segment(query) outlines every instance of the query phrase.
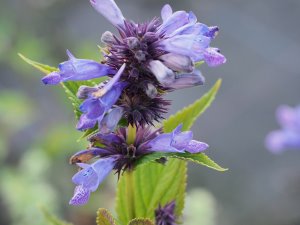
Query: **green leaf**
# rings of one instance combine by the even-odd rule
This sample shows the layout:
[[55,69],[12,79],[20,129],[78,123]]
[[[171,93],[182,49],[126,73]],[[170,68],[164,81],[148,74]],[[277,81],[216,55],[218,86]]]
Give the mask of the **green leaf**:
[[174,115],[170,116],[168,119],[164,121],[164,132],[170,132],[174,130],[178,125],[182,123],[183,125],[183,130],[190,130],[190,129],[198,117],[208,108],[215,98],[216,95],[220,87],[222,82],[220,78],[211,89],[202,97],[198,100],[196,101],[192,104],[178,112]]
[[220,166],[203,153],[192,154],[190,153],[168,153],[160,152],[156,152],[147,155],[141,158],[137,161],[135,165],[138,166],[145,164],[145,163],[154,162],[159,159],[163,157],[168,158],[176,158],[193,162],[199,164],[203,165],[212,169],[222,172],[229,170]]
[[178,159],[181,159],[186,160],[203,165],[212,169],[222,172],[229,170],[220,166],[203,153],[192,154],[190,153],[171,153],[171,155],[166,157],[180,158]]
[[[129,173],[126,172],[121,178],[118,185],[117,196],[117,205],[116,209],[119,219],[123,224],[127,224],[132,219],[137,217],[154,219],[154,212],[160,204],[164,205],[175,199],[177,205],[183,205],[184,193],[186,182],[186,165],[184,161],[178,164],[178,160],[170,160],[166,166],[159,164],[149,164],[141,166],[133,172]],[[176,211],[177,215],[179,215],[182,208],[178,207]]]
[[30,65],[34,67],[42,72],[46,74],[48,74],[54,71],[57,71],[58,69],[54,67],[53,67],[43,64],[40,63],[32,60],[26,57],[20,53],[18,53],[19,57],[29,64]]
[[49,213],[46,209],[47,208],[41,207],[41,211],[43,212],[44,216],[47,221],[49,225],[73,225],[70,223],[68,223],[57,218],[53,215]]
[[96,224],[99,225],[116,225],[114,218],[112,216],[109,211],[103,208],[99,208],[101,209],[98,209],[97,213]]
[[149,219],[144,219],[136,218],[138,219],[134,219],[130,221],[128,225],[154,225],[154,223]]

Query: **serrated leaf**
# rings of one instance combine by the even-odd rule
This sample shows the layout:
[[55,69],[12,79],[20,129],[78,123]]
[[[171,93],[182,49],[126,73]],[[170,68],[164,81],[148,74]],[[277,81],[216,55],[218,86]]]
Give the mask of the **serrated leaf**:
[[171,155],[166,157],[180,158],[178,159],[181,159],[186,160],[203,165],[212,169],[222,172],[229,170],[220,166],[207,156],[206,154],[202,153],[195,154],[187,153],[171,153]]
[[220,87],[222,82],[220,78],[215,84],[205,95],[195,102],[187,107],[186,107],[175,114],[171,116],[166,120],[163,122],[164,128],[164,132],[170,132],[174,130],[178,125],[182,123],[183,125],[183,130],[190,130],[191,127],[198,117],[208,108],[215,98],[216,95]]
[[140,166],[146,163],[153,162],[163,157],[168,158],[176,158],[193,162],[199,164],[203,165],[212,169],[222,172],[229,170],[227,169],[222,167],[209,158],[206,154],[202,153],[193,154],[189,153],[168,153],[160,152],[156,152],[144,156],[136,162],[135,166]]
[[57,71],[58,69],[54,67],[48,65],[42,64],[38,62],[32,60],[26,57],[20,53],[18,53],[19,57],[25,61],[25,62],[34,67],[42,72],[46,74],[48,74],[54,71]]
[[104,209],[105,208],[101,208],[99,209],[98,209],[97,213],[96,224],[99,225],[116,225],[115,221],[113,217],[108,210]]
[[46,209],[47,208],[41,207],[41,211],[43,212],[44,216],[47,221],[49,225],[73,225],[70,223],[68,223],[57,218],[53,215],[49,213]]
[[150,219],[146,219],[139,218],[135,219],[134,219],[130,221],[128,225],[154,225],[154,224]]

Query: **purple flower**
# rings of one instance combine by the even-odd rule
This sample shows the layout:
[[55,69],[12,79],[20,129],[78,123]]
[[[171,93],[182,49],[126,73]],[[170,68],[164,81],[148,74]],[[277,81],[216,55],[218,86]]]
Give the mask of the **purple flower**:
[[[118,114],[114,109],[109,113],[109,111],[119,98],[123,90],[126,86],[126,82],[120,82],[118,81],[121,75],[124,70],[126,65],[124,63],[123,65],[115,76],[106,84],[102,87],[93,87],[95,88],[88,87],[84,87],[79,90],[78,97],[82,97],[87,99],[80,105],[80,109],[83,113],[80,118],[76,128],[79,130],[85,130],[91,128],[95,126],[98,121],[99,124],[99,128],[105,126],[109,129],[114,128],[117,124],[121,117],[120,110]],[[109,118],[115,120],[113,121],[106,121]],[[109,127],[106,126],[108,122],[109,122]],[[106,112],[109,114],[105,116]],[[101,124],[101,122],[104,118],[104,120]],[[113,112],[112,116],[110,114]]]
[[158,225],[176,225],[175,207],[176,206],[175,201],[173,201],[167,204],[163,207],[160,204],[159,206],[155,211],[155,224]]
[[[137,131],[135,139],[132,144],[128,144],[128,129],[124,128],[120,128],[113,132],[104,134],[103,132],[99,132],[89,138],[90,144],[90,149],[80,151],[71,157],[70,162],[72,164],[76,164],[83,169],[76,174],[75,174],[72,180],[78,186],[75,188],[74,197],[71,199],[70,204],[84,204],[88,201],[90,193],[96,190],[105,177],[113,170],[120,176],[121,172],[134,169],[136,162],[143,157],[154,152],[166,152],[185,153],[185,151],[191,153],[198,153],[208,148],[207,144],[193,140],[192,139],[192,131],[180,132],[182,126],[180,125],[171,133],[162,133],[162,129],[151,131],[150,127],[137,127]],[[101,158],[90,165],[85,163],[95,158]]]
[[147,143],[150,148],[149,151],[164,152],[176,152],[183,153],[186,151],[190,153],[197,153],[201,152],[205,150],[209,147],[208,144],[194,140],[192,140],[193,136],[193,135],[192,131],[188,131],[182,132],[181,133],[182,125],[181,123],[172,133],[164,133],[159,135],[155,138]]
[[55,85],[60,83],[61,82],[70,81],[87,80],[97,78],[111,74],[115,74],[115,70],[106,65],[98,63],[92,60],[82,59],[78,59],[73,56],[70,51],[67,50],[67,55],[69,56],[69,60],[60,64],[59,65],[59,71],[56,71],[49,74],[42,79],[42,82],[47,85]]
[[92,6],[106,18],[118,29],[119,35],[115,35],[108,31],[103,34],[101,40],[106,46],[103,62],[107,65],[116,70],[126,61],[127,66],[119,80],[126,81],[128,85],[122,94],[117,105],[123,108],[123,115],[130,124],[142,125],[153,124],[153,121],[158,121],[162,118],[162,114],[167,111],[166,106],[170,104],[161,98],[163,94],[176,89],[186,88],[204,84],[204,79],[201,75],[200,71],[196,70],[194,64],[200,61],[204,61],[210,66],[216,66],[225,63],[226,59],[217,48],[211,48],[210,43],[216,36],[219,30],[218,27],[209,27],[204,24],[197,22],[196,16],[191,12],[180,11],[174,12],[169,5],[163,6],[161,14],[162,18],[162,22],[156,19],[146,23],[136,23],[126,19],[113,0],[90,0]]
[[266,146],[270,151],[274,153],[278,153],[282,152],[287,149],[300,149],[300,106],[298,106],[294,108],[292,108],[288,106],[280,106],[277,110],[277,114],[276,112],[278,122],[281,126],[281,130],[272,131],[267,137],[266,140]]
[[81,167],[83,169],[77,173],[73,176],[72,181],[77,185],[74,192],[74,195],[70,201],[70,204],[75,205],[81,205],[86,204],[89,199],[90,193],[95,191],[102,182],[112,170],[114,168],[115,162],[115,158],[111,157],[107,158],[101,158],[91,165],[83,163],[78,163],[77,165]]

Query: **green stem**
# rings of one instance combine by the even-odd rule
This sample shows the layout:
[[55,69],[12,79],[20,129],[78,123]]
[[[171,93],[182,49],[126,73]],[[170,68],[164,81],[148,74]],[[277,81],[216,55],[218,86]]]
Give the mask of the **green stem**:
[[127,202],[129,210],[130,209],[132,209],[128,211],[129,216],[128,214],[130,220],[135,218],[136,217],[135,212],[135,202],[133,190],[134,190],[133,184],[134,182],[134,178],[133,171],[127,171],[124,173],[124,177],[126,186],[126,194],[128,202]]
[[[124,173],[124,177],[126,186],[126,194],[128,202],[129,208],[130,209],[128,213],[130,219],[134,219],[136,215],[135,214],[135,208],[134,189],[134,172],[129,170]],[[127,144],[129,145],[134,144],[136,136],[136,127],[134,126],[129,125],[128,127],[127,134]]]

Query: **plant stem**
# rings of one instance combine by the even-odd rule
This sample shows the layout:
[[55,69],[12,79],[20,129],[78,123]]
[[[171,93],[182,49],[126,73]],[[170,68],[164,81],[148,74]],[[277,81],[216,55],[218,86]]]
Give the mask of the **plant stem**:
[[133,194],[134,189],[133,185],[134,181],[134,178],[133,171],[127,171],[124,173],[124,177],[126,186],[126,194],[128,202],[128,208],[132,210],[128,211],[129,216],[130,220],[135,218],[136,217],[135,212],[135,205],[134,192]]
[[[124,177],[126,186],[126,193],[129,207],[131,210],[127,213],[129,213],[129,217],[130,219],[134,219],[135,217],[135,208],[134,190],[134,175],[132,170],[129,170],[124,173]],[[130,125],[128,126],[127,135],[127,144],[129,145],[134,144],[136,136],[136,126],[132,126]]]

